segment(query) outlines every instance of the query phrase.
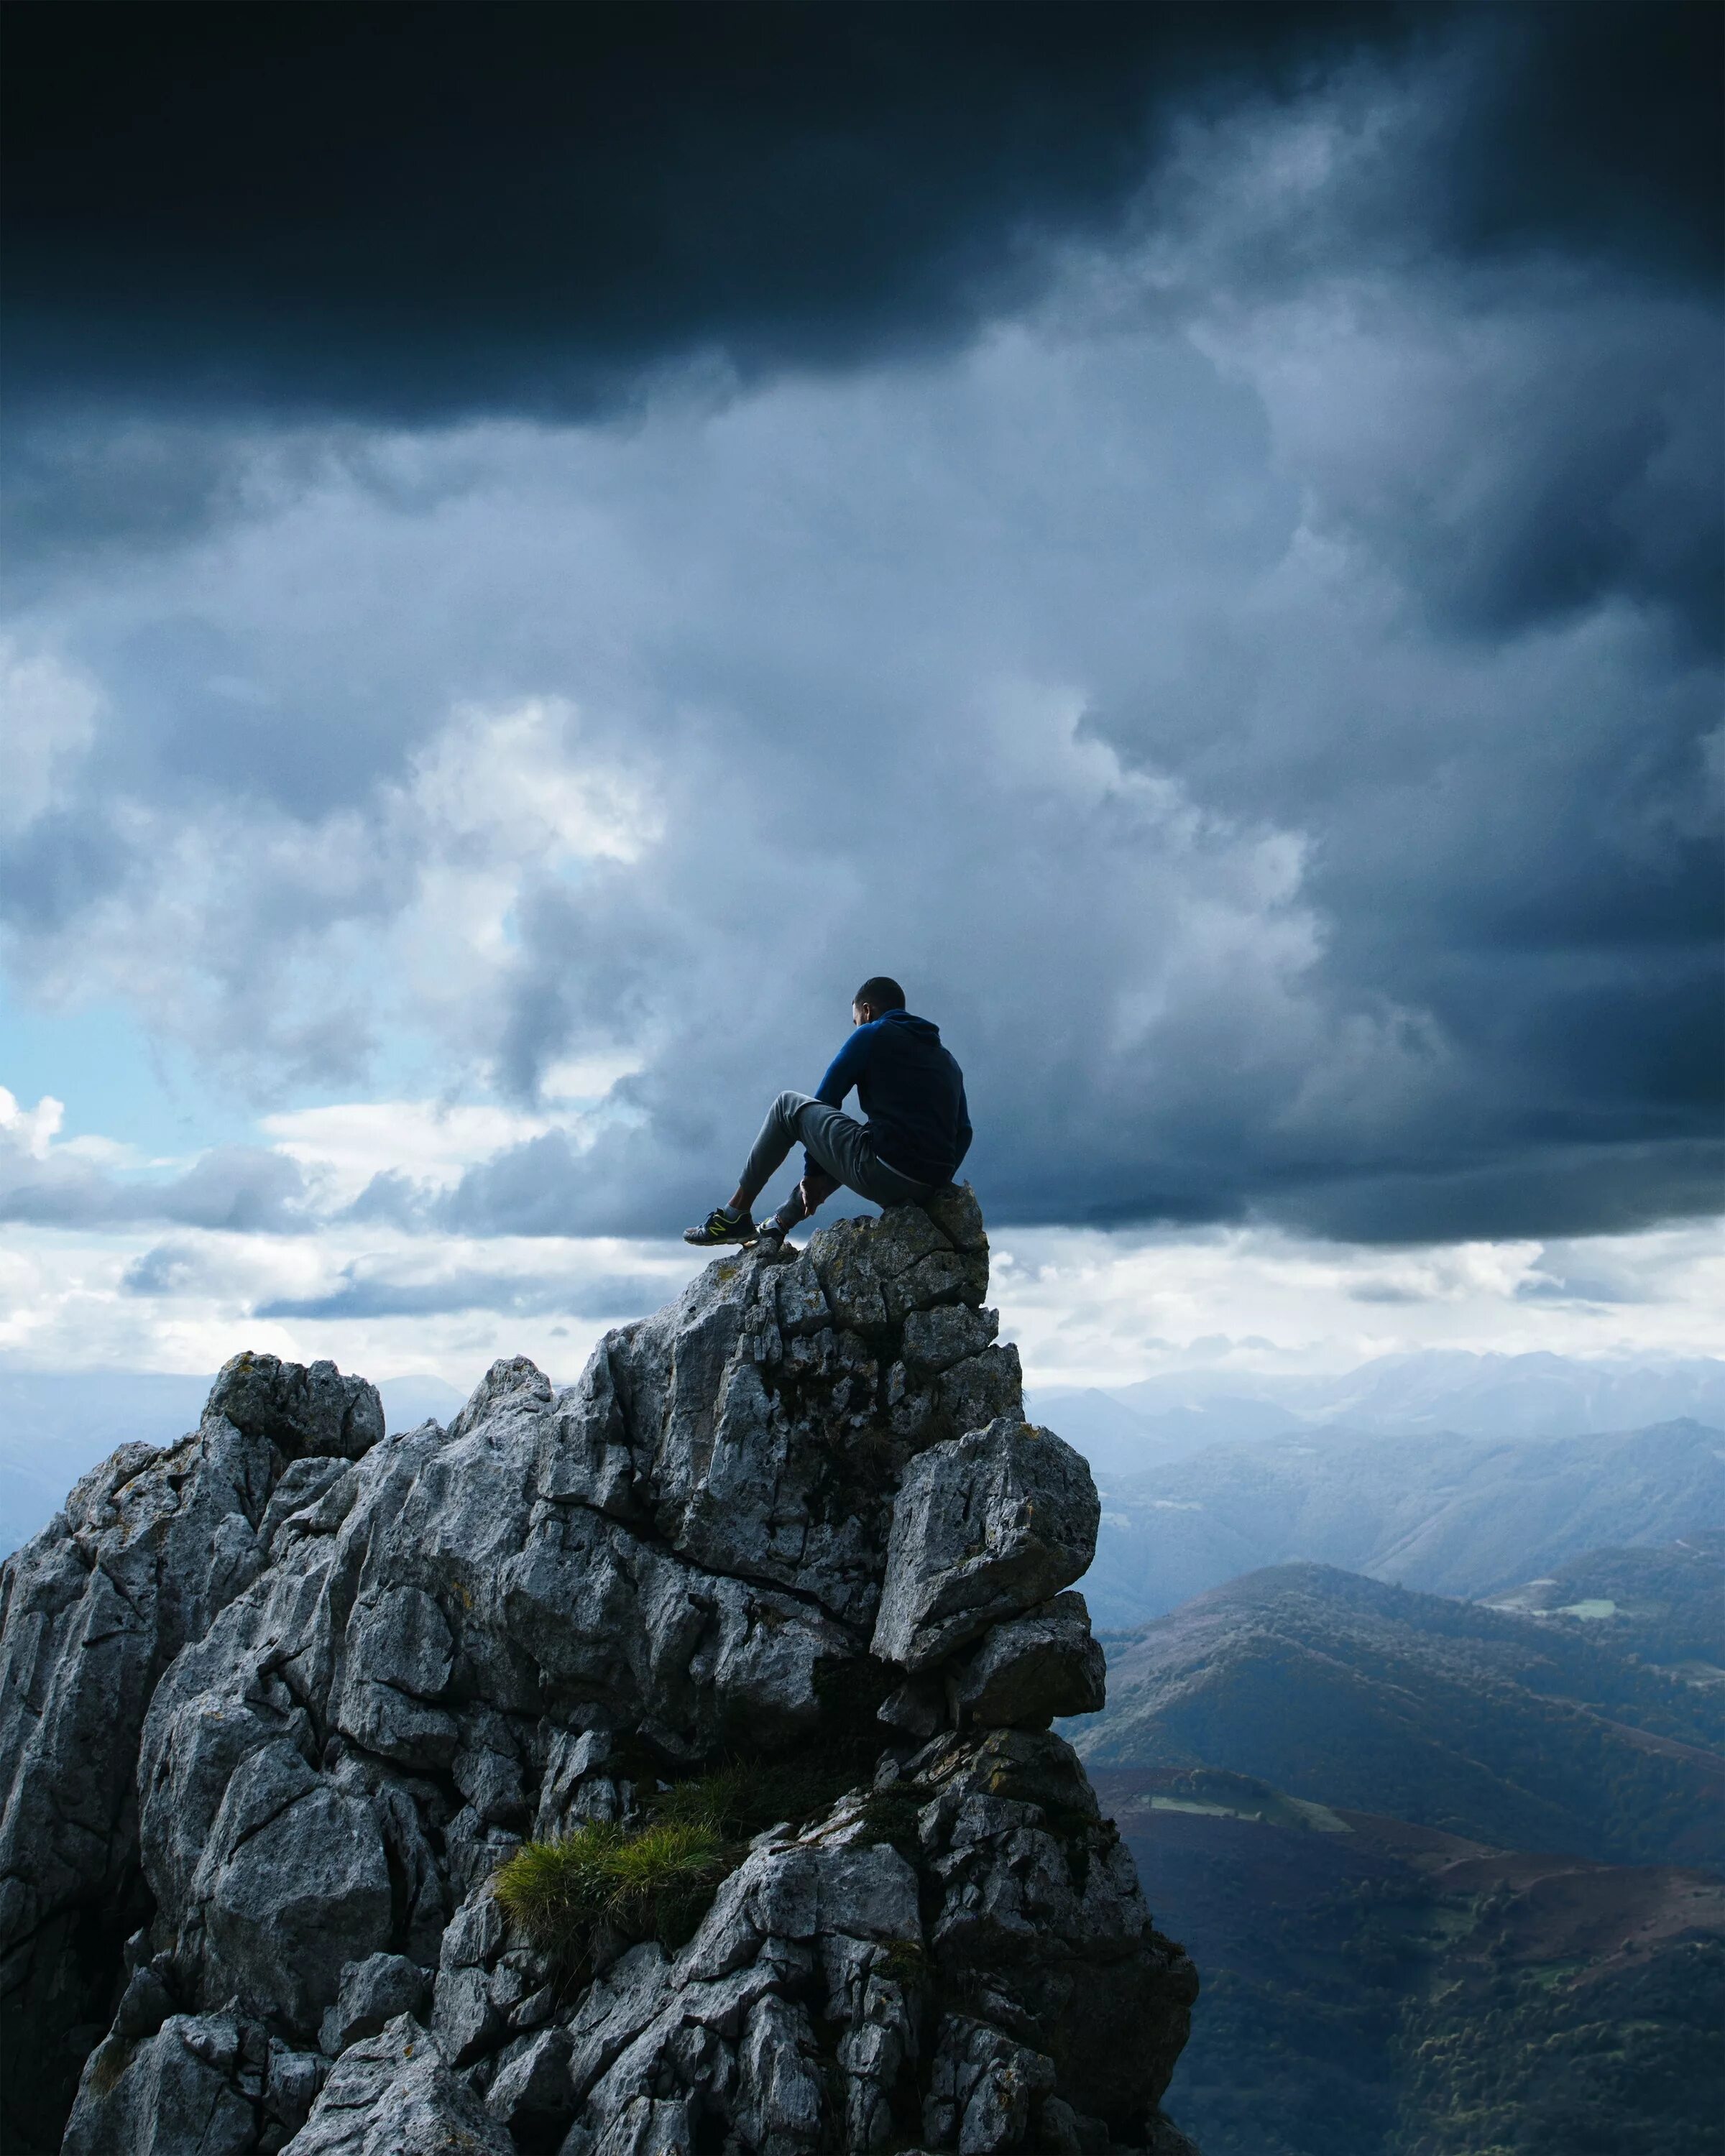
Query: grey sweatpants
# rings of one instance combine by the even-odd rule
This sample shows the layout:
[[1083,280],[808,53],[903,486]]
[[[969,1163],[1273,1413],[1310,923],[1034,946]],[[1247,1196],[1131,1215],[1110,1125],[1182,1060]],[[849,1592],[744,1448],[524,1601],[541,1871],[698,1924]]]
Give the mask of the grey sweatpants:
[[847,1112],[801,1093],[787,1091],[773,1101],[747,1160],[739,1186],[750,1207],[798,1142],[828,1173],[867,1199],[886,1207],[927,1198],[934,1186],[916,1183],[881,1162],[875,1153],[865,1126]]

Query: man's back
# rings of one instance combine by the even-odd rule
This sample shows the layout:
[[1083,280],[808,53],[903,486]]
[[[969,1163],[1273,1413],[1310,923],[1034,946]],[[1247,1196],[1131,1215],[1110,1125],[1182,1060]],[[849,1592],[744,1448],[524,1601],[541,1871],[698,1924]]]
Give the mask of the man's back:
[[877,1155],[883,1162],[916,1183],[940,1185],[950,1180],[968,1149],[972,1137],[962,1070],[942,1043],[937,1026],[900,1008],[856,1028],[827,1074],[817,1097],[837,1106],[854,1083]]

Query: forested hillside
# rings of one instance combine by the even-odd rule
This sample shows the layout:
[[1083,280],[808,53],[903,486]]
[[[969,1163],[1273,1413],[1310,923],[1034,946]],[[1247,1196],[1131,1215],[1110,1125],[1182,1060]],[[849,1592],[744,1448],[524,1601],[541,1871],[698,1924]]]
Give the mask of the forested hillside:
[[1640,1663],[1599,1640],[1594,1627],[1569,1627],[1402,1589],[1322,1566],[1292,1565],[1258,1573],[1207,1594],[1130,1636],[1109,1638],[1109,1704],[1073,1731],[1080,1752],[1096,1767],[1214,1767],[1259,1777],[1300,1797],[1389,1815],[1494,1845],[1561,1851],[1616,1863],[1713,1861],[1725,1846],[1725,1697]]

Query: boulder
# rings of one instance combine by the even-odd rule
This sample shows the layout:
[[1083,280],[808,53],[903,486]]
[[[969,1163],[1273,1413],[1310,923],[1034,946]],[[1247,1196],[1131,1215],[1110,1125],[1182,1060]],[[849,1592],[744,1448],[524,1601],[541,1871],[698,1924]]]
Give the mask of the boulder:
[[952,1675],[952,1701],[964,1719],[978,1725],[1045,1727],[1055,1717],[1098,1712],[1106,1702],[1106,1665],[1101,1649],[1091,1635],[1087,1607],[1081,1594],[1070,1589],[1021,1617],[993,1626]]
[[480,1967],[441,1968],[435,1980],[432,2031],[443,2056],[452,2067],[465,2068],[495,2049],[504,2033],[505,2021],[492,2000],[486,1972]]
[[228,1784],[190,1893],[206,1935],[204,1985],[218,1992],[231,1987],[256,2011],[276,2015],[311,2039],[327,2007],[335,2008],[345,1971],[356,1959],[397,1959],[382,1953],[392,1931],[392,1887],[382,1834],[372,1807],[321,1779],[290,1747],[270,1746],[249,1755]]
[[873,1644],[874,1654],[913,1673],[946,1660],[998,1623],[1034,1608],[1083,1573],[1094,1555],[1101,1507],[1086,1462],[1054,1434],[1008,1415],[986,1427],[932,1447],[915,1458],[905,1472],[897,1494]]
[[249,2087],[241,2083],[238,2026],[230,2018],[172,2016],[153,2035],[133,2046],[113,2035],[90,2056],[61,2146],[66,2156],[249,2156],[258,2140],[255,2103],[262,2093],[262,2076],[253,2074]]
[[998,1312],[957,1304],[910,1312],[905,1319],[902,1337],[902,1361],[907,1370],[917,1374],[942,1373],[960,1362],[979,1354],[994,1342],[999,1328]]
[[511,2128],[542,2120],[557,2120],[566,2123],[573,2102],[570,2074],[571,2036],[566,2028],[542,2028],[537,2033],[520,2037],[500,2056],[485,2099],[489,2113]]
[[969,1183],[947,1185],[925,1202],[922,1209],[953,1250],[964,1254],[986,1257],[988,1246],[981,1209]]
[[289,1460],[312,1455],[357,1460],[384,1436],[385,1418],[377,1388],[356,1376],[343,1376],[331,1362],[320,1361],[307,1366],[283,1363],[273,1355],[244,1353],[230,1359],[217,1377],[204,1410],[204,1419],[222,1417],[244,1435],[261,1436]]
[[319,2049],[333,2059],[357,2041],[381,2033],[388,2023],[402,2015],[421,2019],[431,1988],[431,1973],[403,1956],[379,1952],[342,1968],[336,2003],[324,2014],[319,2033]]

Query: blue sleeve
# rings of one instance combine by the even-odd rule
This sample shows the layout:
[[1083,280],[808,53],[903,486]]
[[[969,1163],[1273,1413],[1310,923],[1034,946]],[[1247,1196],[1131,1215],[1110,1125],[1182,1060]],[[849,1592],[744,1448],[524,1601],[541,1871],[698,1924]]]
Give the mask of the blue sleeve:
[[824,1103],[836,1107],[842,1105],[847,1094],[859,1081],[869,1060],[874,1043],[875,1025],[855,1028],[848,1040],[830,1063],[814,1097]]
[[968,1111],[968,1102],[961,1078],[959,1087],[953,1173],[955,1177],[958,1165],[962,1163],[970,1147],[973,1135]]

